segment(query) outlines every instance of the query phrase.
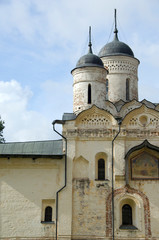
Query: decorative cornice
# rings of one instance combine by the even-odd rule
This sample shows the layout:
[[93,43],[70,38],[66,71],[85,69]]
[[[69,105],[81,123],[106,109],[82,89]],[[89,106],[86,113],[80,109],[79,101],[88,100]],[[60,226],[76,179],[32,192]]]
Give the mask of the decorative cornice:
[[[67,129],[67,131],[63,133],[67,138],[78,138],[78,137],[86,139],[89,138],[101,138],[102,141],[102,138],[109,138],[110,140],[117,134],[118,130],[117,128],[106,129],[88,128],[77,128],[75,129]],[[151,129],[152,130],[134,129],[127,129],[121,128],[119,138],[124,139],[132,139],[132,138],[137,140],[142,139],[148,138],[151,139],[158,138],[159,136],[159,128],[158,131]]]

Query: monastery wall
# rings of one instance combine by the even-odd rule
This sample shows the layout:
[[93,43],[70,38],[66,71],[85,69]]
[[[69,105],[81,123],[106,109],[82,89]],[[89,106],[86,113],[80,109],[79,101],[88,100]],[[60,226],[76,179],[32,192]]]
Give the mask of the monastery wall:
[[[2,159],[1,157],[0,162],[0,239],[21,239],[34,239],[32,238],[44,239],[55,236],[55,217],[56,211],[55,206],[56,192],[62,185],[64,181],[64,161],[60,159],[44,159],[40,158],[35,160],[28,158],[20,158]],[[52,223],[44,223],[44,212],[46,206],[52,206],[53,212]]]

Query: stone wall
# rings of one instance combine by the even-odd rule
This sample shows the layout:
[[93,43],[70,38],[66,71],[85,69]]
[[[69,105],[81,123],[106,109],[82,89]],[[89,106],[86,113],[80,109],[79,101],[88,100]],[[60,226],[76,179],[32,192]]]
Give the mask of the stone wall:
[[[55,236],[55,226],[56,206],[55,208],[56,191],[62,186],[64,179],[63,173],[64,167],[63,160],[44,159],[39,159],[33,160],[29,158],[22,158],[8,158],[0,159],[0,239],[21,239],[31,239],[36,238],[41,239],[47,239]],[[53,210],[52,223],[41,223],[41,221],[44,221],[44,208],[43,204],[46,202],[52,205]]]

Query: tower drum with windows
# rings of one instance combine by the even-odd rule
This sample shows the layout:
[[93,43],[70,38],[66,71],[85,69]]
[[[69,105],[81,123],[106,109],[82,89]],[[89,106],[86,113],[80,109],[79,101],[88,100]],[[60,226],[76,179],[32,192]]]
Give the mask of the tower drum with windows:
[[118,39],[118,31],[116,25],[116,12],[115,15],[115,21],[114,40],[111,42],[105,45],[100,51],[98,56],[100,57],[108,71],[107,79],[108,81],[107,85],[109,86],[107,94],[107,99],[112,102],[116,102],[120,100],[127,101],[125,102],[130,101],[134,99],[138,100],[138,70],[139,60],[135,58],[133,52],[129,46]]
[[104,67],[102,60],[97,56],[93,54],[91,40],[89,42],[89,49],[88,53],[80,58],[77,63],[75,68],[71,72],[73,76],[74,81],[73,86],[73,111],[77,114],[84,110],[89,109],[92,105],[96,105],[97,107],[104,108],[105,104],[106,96],[106,79],[107,71]]

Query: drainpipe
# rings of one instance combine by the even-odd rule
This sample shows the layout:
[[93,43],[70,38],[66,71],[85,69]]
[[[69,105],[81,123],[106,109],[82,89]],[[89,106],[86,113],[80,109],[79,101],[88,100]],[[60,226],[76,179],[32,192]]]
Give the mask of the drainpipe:
[[112,142],[112,240],[114,240],[114,234],[115,236],[114,231],[114,142],[117,137],[118,136],[120,132],[120,128],[122,121],[122,119],[120,118],[116,118],[116,119],[118,123],[119,129],[117,133],[113,139]]
[[58,197],[60,192],[66,187],[67,181],[67,139],[55,129],[55,124],[63,124],[66,122],[62,120],[56,120],[52,122],[53,126],[53,130],[65,140],[65,179],[64,186],[59,189],[56,193],[56,240],[57,240],[57,235],[58,219]]

